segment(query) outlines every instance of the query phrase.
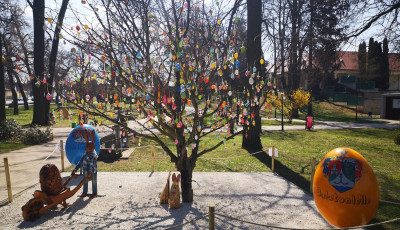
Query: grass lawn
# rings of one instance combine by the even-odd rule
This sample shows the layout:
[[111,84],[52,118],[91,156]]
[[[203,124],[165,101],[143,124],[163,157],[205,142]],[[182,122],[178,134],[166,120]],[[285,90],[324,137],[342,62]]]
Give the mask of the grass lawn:
[[[76,107],[71,104],[64,104],[66,105],[62,108],[65,108],[69,110],[74,114],[67,119],[59,119],[59,110],[57,106],[52,104],[50,107],[50,112],[54,111],[55,117],[55,123],[51,126],[55,128],[62,127],[71,127],[73,121],[74,122],[78,122],[78,117],[79,111]],[[33,116],[33,105],[29,106],[29,110],[24,110],[22,105],[19,108],[19,114],[17,115],[13,115],[13,108],[6,108],[6,118],[9,119],[13,119],[17,121],[20,125],[27,125],[31,124]],[[103,118],[97,117],[97,120],[99,120],[106,124],[111,124],[111,122],[107,121]]]
[[2,153],[6,153],[11,151],[20,149],[30,146],[19,142],[0,142],[0,154]]
[[[337,105],[324,101],[313,101],[313,111],[314,119],[318,121],[327,121],[350,122],[360,123],[381,122],[374,119],[365,119],[367,116],[367,114],[362,114],[358,110],[358,119],[355,119],[356,114],[354,110],[347,108],[343,106]],[[302,109],[304,113],[300,114],[305,118],[306,113],[308,109]]]
[[[393,139],[394,130],[374,129],[353,129],[351,130],[285,131],[266,132],[262,134],[262,142],[264,147],[275,146],[279,151],[279,156],[275,162],[275,169],[278,174],[293,182],[304,190],[309,192],[311,164],[313,156],[317,159],[317,164],[329,150],[339,147],[349,147],[361,153],[368,161],[377,177],[380,188],[380,199],[400,203],[400,168],[397,164],[400,160],[400,146],[394,144]],[[264,153],[260,153],[250,156],[248,152],[240,148],[241,142],[241,135],[233,140],[227,141],[225,146],[220,147],[214,151],[206,154],[197,160],[195,172],[261,172],[270,171],[271,163],[271,158]],[[133,145],[138,147],[128,160],[120,160],[110,163],[98,162],[99,171],[151,171],[151,148],[152,142],[142,139],[140,148],[138,145],[138,138]],[[373,222],[379,222],[399,217],[400,205],[381,203]],[[164,172],[175,170],[174,166],[160,148],[155,147],[155,171]],[[213,134],[201,142],[200,150],[207,146],[211,146],[224,138]],[[392,224],[387,224],[383,227],[389,229],[400,229],[400,221]],[[169,146],[174,146],[173,141],[169,140]]]

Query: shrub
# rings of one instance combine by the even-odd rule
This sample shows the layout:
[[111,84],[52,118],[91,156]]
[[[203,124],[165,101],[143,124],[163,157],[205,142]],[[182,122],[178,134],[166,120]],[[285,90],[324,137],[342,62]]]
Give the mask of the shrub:
[[29,145],[33,145],[43,143],[53,139],[53,136],[49,127],[44,130],[42,130],[39,128],[35,126],[25,130],[21,138],[22,142],[25,144]]
[[398,145],[400,145],[400,129],[398,130],[397,130],[394,136],[394,142]]
[[11,119],[7,120],[0,122],[0,141],[6,141],[10,139],[17,140],[20,135],[22,130],[17,121],[13,120],[14,119]]

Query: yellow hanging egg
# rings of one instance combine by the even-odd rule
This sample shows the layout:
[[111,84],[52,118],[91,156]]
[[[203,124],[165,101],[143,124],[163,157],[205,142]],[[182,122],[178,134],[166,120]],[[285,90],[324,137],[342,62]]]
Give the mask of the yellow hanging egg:
[[221,20],[219,20],[216,22],[220,25],[221,24]]
[[264,64],[264,60],[262,58],[260,61],[260,64]]
[[235,59],[238,59],[238,53],[235,53],[234,56]]
[[88,30],[88,25],[84,25],[84,29],[87,30]]
[[48,18],[47,21],[50,23],[52,23],[52,18]]

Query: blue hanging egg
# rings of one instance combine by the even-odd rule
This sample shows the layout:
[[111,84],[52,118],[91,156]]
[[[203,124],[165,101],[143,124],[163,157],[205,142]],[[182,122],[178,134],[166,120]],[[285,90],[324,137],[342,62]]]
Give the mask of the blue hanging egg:
[[241,67],[240,66],[240,64],[239,60],[237,60],[234,62],[234,66],[237,68]]
[[179,71],[180,71],[181,67],[182,66],[178,63],[177,65],[176,63],[176,70]]
[[254,74],[257,70],[257,68],[255,67],[253,67],[253,72]]

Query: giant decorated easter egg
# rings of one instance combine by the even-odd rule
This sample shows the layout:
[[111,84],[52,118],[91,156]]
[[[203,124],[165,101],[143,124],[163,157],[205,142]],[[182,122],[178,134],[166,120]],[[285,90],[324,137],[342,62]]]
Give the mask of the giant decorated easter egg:
[[86,141],[84,134],[85,130],[86,130],[90,132],[94,132],[95,150],[98,156],[100,149],[100,140],[98,134],[92,126],[84,124],[83,127],[79,126],[77,126],[72,130],[67,139],[65,147],[66,154],[67,158],[71,164],[77,165],[82,157],[85,153]]
[[364,225],[368,223],[374,216],[378,207],[379,201],[379,189],[377,180],[371,167],[365,158],[360,154],[354,150],[349,148],[336,148],[325,155],[323,159],[317,167],[313,182],[313,188],[314,198],[318,209],[321,214],[328,222],[337,227],[343,228],[348,227]]

